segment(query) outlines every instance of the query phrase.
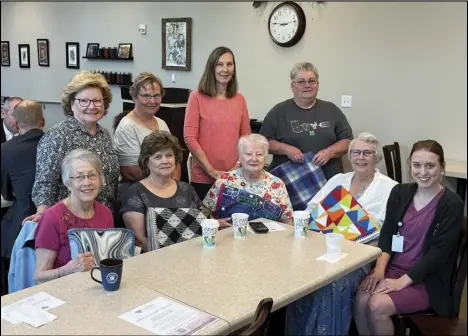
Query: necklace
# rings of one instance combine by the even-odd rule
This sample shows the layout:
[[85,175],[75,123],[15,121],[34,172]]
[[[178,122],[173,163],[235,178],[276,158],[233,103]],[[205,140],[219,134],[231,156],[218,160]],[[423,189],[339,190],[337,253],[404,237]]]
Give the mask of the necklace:
[[367,188],[369,187],[373,180],[373,176],[372,179],[370,181],[366,181],[366,182],[361,184],[360,186],[360,190],[358,194],[357,193],[356,198],[360,198],[364,193]]
[[133,110],[133,115],[136,117],[137,121],[144,125],[144,126],[152,131],[158,130],[158,125],[156,120],[153,116],[150,121],[150,125],[148,125],[147,121],[146,121],[142,118],[134,111]]
[[[240,173],[243,180],[248,182],[251,187],[254,183],[258,183],[264,181],[264,171],[262,171],[262,177],[260,179],[252,181],[251,179],[248,179],[244,176],[243,171],[241,168]],[[246,185],[246,183],[245,182],[241,182],[241,186],[245,187]]]

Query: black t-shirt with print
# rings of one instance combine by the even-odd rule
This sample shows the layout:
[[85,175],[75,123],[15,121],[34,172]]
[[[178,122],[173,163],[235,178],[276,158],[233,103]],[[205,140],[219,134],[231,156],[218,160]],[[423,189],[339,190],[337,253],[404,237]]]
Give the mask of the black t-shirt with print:
[[[333,103],[317,99],[315,105],[309,109],[302,109],[295,103],[293,99],[289,99],[280,103],[273,107],[264,119],[260,134],[264,135],[268,140],[276,140],[296,147],[304,153],[312,152],[316,153],[343,139],[352,139],[353,136],[351,127],[347,119],[341,110]],[[331,159],[323,168],[326,178],[329,179],[338,173],[340,165],[338,159]],[[272,169],[281,164],[288,161],[288,157],[284,155],[273,155],[273,160],[269,168]]]

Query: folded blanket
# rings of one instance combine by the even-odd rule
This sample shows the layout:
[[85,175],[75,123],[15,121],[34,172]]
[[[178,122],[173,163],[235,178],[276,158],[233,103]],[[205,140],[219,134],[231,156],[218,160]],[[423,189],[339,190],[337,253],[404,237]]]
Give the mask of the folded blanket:
[[326,178],[321,167],[311,163],[315,153],[308,152],[304,156],[304,162],[301,164],[288,161],[271,170],[270,173],[278,177],[285,183],[293,209],[294,210],[303,210],[307,208],[307,204],[315,195],[327,182]]
[[219,192],[215,214],[216,218],[228,218],[234,213],[244,213],[249,215],[249,220],[260,218],[264,218],[276,221],[280,221],[283,211],[280,206],[259,196],[242,189],[229,186],[222,184]]

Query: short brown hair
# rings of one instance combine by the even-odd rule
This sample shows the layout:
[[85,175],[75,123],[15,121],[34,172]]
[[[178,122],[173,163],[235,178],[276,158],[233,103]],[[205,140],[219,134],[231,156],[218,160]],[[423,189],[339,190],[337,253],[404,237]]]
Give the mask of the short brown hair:
[[101,90],[103,97],[105,114],[107,114],[109,106],[112,101],[112,93],[110,88],[107,82],[101,74],[95,73],[88,71],[81,71],[73,77],[70,83],[68,83],[63,92],[61,102],[64,114],[73,116],[73,112],[71,108],[73,101],[78,93],[85,89],[90,88],[97,88]]
[[17,122],[19,128],[33,128],[42,126],[43,116],[43,112],[42,105],[36,101],[30,100],[23,100],[14,107],[13,112],[13,117]]
[[134,80],[134,81],[129,90],[129,93],[134,99],[137,98],[137,95],[141,88],[144,87],[149,84],[152,85],[156,83],[160,86],[161,90],[161,96],[164,96],[165,92],[164,88],[160,79],[153,74],[149,72],[143,72],[139,74],[138,74]]
[[238,84],[236,70],[236,64],[234,54],[228,47],[220,46],[213,50],[209,56],[207,61],[205,67],[204,71],[199,83],[198,87],[198,91],[205,95],[212,97],[216,97],[217,93],[216,87],[216,83],[215,70],[220,57],[225,53],[229,53],[233,56],[234,70],[233,75],[231,81],[228,83],[226,91],[226,97],[232,98],[237,94],[238,90]]
[[159,131],[154,131],[145,137],[141,145],[139,158],[138,159],[138,164],[141,170],[144,178],[145,177],[149,176],[150,172],[148,166],[148,162],[150,157],[156,153],[160,151],[168,149],[172,149],[175,159],[176,164],[178,164],[182,161],[183,157],[183,150],[181,147],[177,138],[166,131]]
[[433,140],[422,140],[413,144],[409,159],[410,157],[410,161],[411,159],[414,153],[414,152],[423,150],[429,152],[433,153],[438,156],[438,160],[443,169],[445,169],[445,163],[444,152],[442,147],[437,141]]

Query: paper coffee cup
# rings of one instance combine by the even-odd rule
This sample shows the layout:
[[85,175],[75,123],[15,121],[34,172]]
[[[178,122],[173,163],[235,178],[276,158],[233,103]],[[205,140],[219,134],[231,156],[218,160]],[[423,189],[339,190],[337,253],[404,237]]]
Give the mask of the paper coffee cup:
[[218,231],[219,225],[218,221],[214,219],[206,219],[201,222],[203,241],[203,246],[206,247],[214,247],[216,244],[216,236]]
[[239,238],[243,238],[246,236],[249,217],[249,215],[244,213],[235,213],[231,215],[232,219],[232,226],[234,234],[234,237]]
[[294,211],[293,214],[294,228],[295,232],[295,236],[300,237],[305,237],[308,229],[308,226],[310,217],[310,213],[306,211]]

